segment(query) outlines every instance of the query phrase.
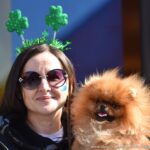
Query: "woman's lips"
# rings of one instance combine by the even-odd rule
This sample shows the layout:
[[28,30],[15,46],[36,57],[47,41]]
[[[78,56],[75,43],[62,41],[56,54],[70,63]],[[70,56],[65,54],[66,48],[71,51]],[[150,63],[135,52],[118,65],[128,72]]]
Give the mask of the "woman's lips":
[[54,96],[41,96],[37,98],[35,99],[37,100],[42,101],[51,100],[49,99],[54,99]]

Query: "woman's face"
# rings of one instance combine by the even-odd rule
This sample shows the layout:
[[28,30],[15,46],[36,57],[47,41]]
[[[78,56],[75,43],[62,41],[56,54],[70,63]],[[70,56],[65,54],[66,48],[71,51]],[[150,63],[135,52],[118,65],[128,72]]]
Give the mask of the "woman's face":
[[49,52],[47,51],[39,54],[38,54],[27,61],[23,70],[22,76],[28,72],[33,71],[37,73],[41,76],[42,76],[41,81],[41,82],[38,87],[37,87],[33,89],[28,89],[24,87],[22,87],[22,92],[24,103],[27,109],[28,113],[28,114],[33,113],[39,114],[42,115],[48,115],[57,112],[57,110],[59,110],[63,107],[65,102],[68,95],[69,84],[68,77],[65,83],[60,87],[55,88],[50,85],[45,77],[50,70],[57,69],[63,69],[61,64],[57,58],[52,54]]

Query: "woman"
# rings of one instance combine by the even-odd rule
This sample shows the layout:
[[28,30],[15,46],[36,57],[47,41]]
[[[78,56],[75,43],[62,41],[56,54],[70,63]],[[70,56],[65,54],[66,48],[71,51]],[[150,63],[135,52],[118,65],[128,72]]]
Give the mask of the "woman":
[[[67,109],[69,111],[69,106],[68,108],[69,101],[75,89],[75,75],[73,67],[70,61],[64,54],[64,53],[53,47],[49,46],[46,44],[39,45],[33,46],[25,50],[18,56],[13,65],[9,74],[5,90],[2,101],[2,104],[0,109],[1,113],[3,122],[1,127],[0,144],[0,149],[5,149],[20,150],[24,149],[29,150],[68,150],[71,142],[69,126],[67,126],[69,118],[66,112]],[[67,105],[66,111],[65,109]]]

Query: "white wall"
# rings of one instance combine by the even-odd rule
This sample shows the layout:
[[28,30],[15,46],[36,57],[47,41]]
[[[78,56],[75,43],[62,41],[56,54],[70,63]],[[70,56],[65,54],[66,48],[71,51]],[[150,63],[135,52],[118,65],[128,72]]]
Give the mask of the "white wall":
[[12,62],[11,53],[12,48],[11,47],[11,34],[7,32],[5,25],[5,23],[8,17],[8,14],[10,10],[10,0],[0,0],[0,83],[4,81],[6,78]]

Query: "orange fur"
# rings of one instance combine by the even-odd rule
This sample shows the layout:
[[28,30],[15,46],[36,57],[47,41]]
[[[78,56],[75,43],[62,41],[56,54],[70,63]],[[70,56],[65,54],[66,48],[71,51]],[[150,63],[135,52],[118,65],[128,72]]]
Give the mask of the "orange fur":
[[[137,75],[130,75],[132,76],[122,78],[119,74],[117,68],[112,70],[108,70],[101,74],[97,73],[85,80],[85,84],[80,88],[72,102],[71,109],[71,116],[73,128],[73,132],[75,137],[75,140],[73,144],[72,150],[122,150],[126,149],[130,150],[139,149],[141,150],[146,149],[150,149],[150,143],[147,137],[150,131],[150,93],[149,88],[145,85],[143,80]],[[102,113],[97,113],[102,109],[101,105],[107,106],[107,116],[114,116],[113,121],[104,120],[100,121]]]

